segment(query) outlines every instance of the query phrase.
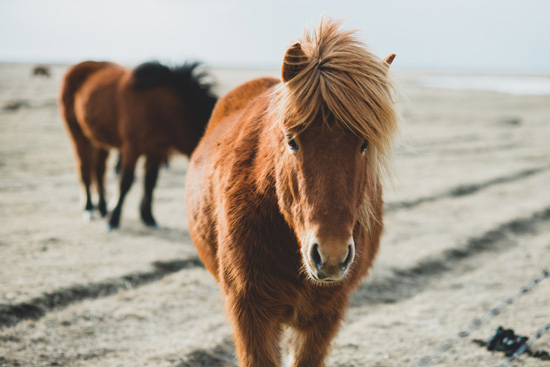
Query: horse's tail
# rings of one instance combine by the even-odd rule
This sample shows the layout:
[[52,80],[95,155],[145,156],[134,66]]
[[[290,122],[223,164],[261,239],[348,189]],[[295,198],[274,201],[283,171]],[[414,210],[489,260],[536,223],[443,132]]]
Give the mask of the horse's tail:
[[81,133],[81,129],[78,123],[75,112],[74,107],[75,96],[78,90],[90,75],[101,69],[114,65],[114,64],[107,62],[102,62],[86,61],[73,66],[68,70],[63,79],[59,98],[61,114],[71,133],[76,134]]
[[193,116],[193,128],[202,135],[205,127],[212,113],[217,98],[212,91],[213,85],[211,76],[205,71],[197,72],[197,69],[201,64],[197,62],[187,63],[178,67],[171,68],[157,62],[148,62],[138,66],[132,73],[131,82],[133,87],[138,90],[142,90],[162,86],[167,86],[173,89],[177,93],[192,112]]

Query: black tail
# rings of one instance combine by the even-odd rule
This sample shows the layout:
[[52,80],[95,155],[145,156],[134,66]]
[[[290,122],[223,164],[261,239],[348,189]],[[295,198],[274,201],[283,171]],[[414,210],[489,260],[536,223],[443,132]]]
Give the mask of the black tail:
[[184,103],[189,107],[193,114],[195,127],[201,136],[210,117],[217,99],[212,90],[213,84],[205,79],[213,79],[206,71],[198,72],[196,70],[201,64],[197,62],[187,63],[178,67],[170,68],[158,62],[148,62],[138,66],[133,72],[132,79],[132,84],[135,89],[139,90],[148,89],[160,86],[168,86],[174,89],[181,97]]

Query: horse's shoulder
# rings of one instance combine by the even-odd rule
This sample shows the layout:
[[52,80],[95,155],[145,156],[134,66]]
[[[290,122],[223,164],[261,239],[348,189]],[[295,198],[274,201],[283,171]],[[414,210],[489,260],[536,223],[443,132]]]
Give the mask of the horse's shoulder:
[[274,86],[280,83],[280,80],[272,77],[261,77],[247,82],[237,87],[219,99],[212,113],[212,116],[208,125],[206,135],[224,119],[241,111],[254,99]]

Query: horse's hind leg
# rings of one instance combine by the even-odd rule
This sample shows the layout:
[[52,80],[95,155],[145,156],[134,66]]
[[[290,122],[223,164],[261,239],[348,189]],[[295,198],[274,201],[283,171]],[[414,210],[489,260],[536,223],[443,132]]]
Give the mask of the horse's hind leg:
[[94,156],[94,148],[90,142],[83,135],[78,137],[78,134],[73,134],[75,148],[78,158],[78,170],[80,174],[81,180],[85,193],[85,206],[83,216],[83,220],[90,220],[94,215],[94,207],[92,201],[91,189],[92,177],[92,168]]
[[128,149],[122,151],[122,156],[121,173],[119,177],[119,195],[117,203],[111,214],[108,224],[108,230],[110,231],[119,227],[121,213],[124,200],[134,180],[134,171],[138,155]]
[[120,152],[119,151],[117,162],[114,169],[115,174],[118,176],[121,168],[122,157]]
[[142,221],[148,226],[157,227],[157,224],[152,213],[152,209],[153,191],[156,185],[160,166],[164,160],[165,155],[151,154],[147,155],[146,166],[146,171],[144,185],[144,194],[142,200],[141,199],[140,212]]
[[98,196],[99,196],[98,209],[102,217],[105,217],[107,214],[107,206],[105,196],[105,187],[104,180],[106,168],[106,162],[109,155],[109,151],[104,149],[96,149],[96,165],[95,169],[97,186]]
[[91,197],[92,169],[94,157],[94,148],[92,144],[84,134],[72,110],[72,102],[70,103],[65,101],[66,97],[65,95],[62,105],[62,113],[67,130],[72,139],[73,145],[77,158],[77,170],[80,175],[81,180],[85,193],[85,205],[83,217],[86,221],[93,217],[94,209]]

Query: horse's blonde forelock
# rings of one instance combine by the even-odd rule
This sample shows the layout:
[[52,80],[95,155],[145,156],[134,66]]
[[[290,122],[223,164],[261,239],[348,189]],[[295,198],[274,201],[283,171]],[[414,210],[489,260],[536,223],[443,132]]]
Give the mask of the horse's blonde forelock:
[[334,21],[324,17],[316,28],[310,31],[306,31],[299,43],[305,56],[305,60],[300,59],[298,66],[300,70],[294,77],[282,84],[276,93],[276,110],[285,129],[303,131],[321,114],[325,121],[333,120],[356,135],[367,140],[369,144],[368,153],[377,177],[382,173],[387,173],[387,163],[393,140],[398,130],[398,116],[394,108],[394,88],[388,73],[389,65],[370,52],[364,44],[355,37],[355,31],[340,30],[341,21]]

